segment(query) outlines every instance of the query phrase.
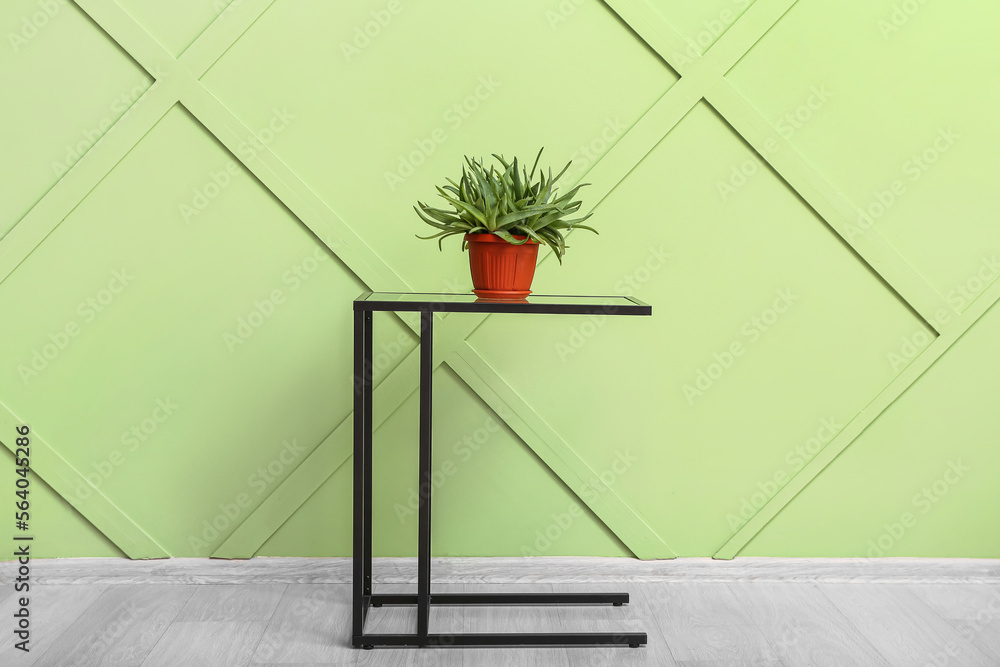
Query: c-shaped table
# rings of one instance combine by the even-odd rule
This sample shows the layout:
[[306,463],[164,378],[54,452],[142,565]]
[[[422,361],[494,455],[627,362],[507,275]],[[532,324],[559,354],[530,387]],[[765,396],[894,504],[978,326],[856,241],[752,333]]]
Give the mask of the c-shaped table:
[[[629,593],[431,593],[432,390],[434,312],[549,314],[651,315],[651,306],[626,296],[533,296],[518,301],[484,300],[470,294],[366,293],[354,301],[354,429],[353,608],[352,646],[369,649],[379,646],[413,646],[426,647],[467,646],[616,645],[637,647],[648,642],[646,632],[602,633],[429,633],[429,613],[431,605],[572,605],[605,604],[620,606],[629,602]],[[374,311],[420,312],[419,431],[418,577],[417,594],[379,594],[372,591],[372,344]],[[365,634],[364,628],[369,608],[385,605],[417,605],[417,629],[413,634]]]

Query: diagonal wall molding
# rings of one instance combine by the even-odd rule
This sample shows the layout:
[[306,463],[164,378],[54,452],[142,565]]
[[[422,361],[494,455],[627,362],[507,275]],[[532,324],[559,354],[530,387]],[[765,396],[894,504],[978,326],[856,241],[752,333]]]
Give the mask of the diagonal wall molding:
[[[129,557],[135,559],[165,558],[171,555],[120,508],[86,480],[85,476],[61,456],[42,436],[33,430],[30,433],[31,474],[38,476]],[[0,402],[0,428],[4,434],[15,433],[15,428],[28,422],[18,418],[6,405]],[[3,443],[13,454],[17,448],[5,437]],[[36,461],[43,461],[44,477],[36,471]],[[76,494],[79,488],[87,489],[88,495],[82,499]]]
[[[75,188],[65,187],[62,199],[47,196],[14,228],[25,230],[17,248],[5,238],[0,247],[19,259],[11,261],[7,276],[57,225],[50,222],[62,220],[138,142],[175,103],[181,103],[196,118],[364,282],[388,290],[408,290],[408,286],[269,149],[259,150],[254,158],[242,159],[236,146],[252,133],[196,79],[230,44],[205,45],[210,39],[237,39],[244,31],[272,2],[257,2],[240,9],[241,21],[231,21],[222,29],[208,28],[178,61],[173,58],[118,5],[110,0],[81,0],[81,7],[146,69],[159,76],[144,99],[147,115],[126,113],[102,139],[101,151],[90,150],[74,167]],[[227,557],[250,556],[350,456],[339,433],[354,415],[350,416],[313,451],[308,460],[322,466],[299,466],[237,529],[214,555]],[[439,323],[438,364],[455,348],[466,345],[464,340],[483,322],[483,317],[445,318]],[[381,386],[386,415],[394,411],[416,387],[416,373],[399,382],[410,364],[403,362]],[[618,517],[638,517],[628,509],[610,513],[601,507],[595,507],[596,514],[609,521],[611,530],[625,533],[625,544],[638,544],[634,529],[620,529],[613,524]],[[532,439],[542,460],[552,460],[553,449],[570,459],[579,457],[553,433],[554,441],[543,446],[537,437]],[[544,423],[523,401],[514,424]],[[47,215],[46,206],[63,205],[64,215]],[[654,535],[659,554],[674,554]],[[77,473],[72,482],[89,486],[85,478]],[[580,488],[579,479],[569,479],[569,488]],[[636,549],[652,558],[653,552],[643,546]],[[191,68],[186,64],[189,58],[199,58]],[[32,235],[25,233],[34,226],[41,228]],[[410,318],[403,320],[414,329],[416,323]],[[118,142],[104,141],[109,137],[122,137]],[[212,25],[228,18],[224,12]]]
[[[77,5],[155,79],[151,87],[0,242],[0,282],[7,278],[176,103],[182,105],[363,282],[377,290],[408,290],[407,283],[283,162],[267,148],[244,158],[236,147],[253,133],[201,83],[199,79],[268,9],[275,0],[245,0],[226,8],[179,58],[174,58],[118,4],[110,0],[78,0]],[[688,43],[646,0],[607,0],[607,5],[682,76],[592,168],[585,177],[596,182],[598,205],[694,107],[704,99],[763,157],[763,141],[777,136],[770,124],[724,76],[795,4],[795,0],[756,0],[702,57],[685,56]],[[435,352],[436,364],[447,363],[573,491],[594,478],[593,469],[514,391],[465,340],[488,318],[484,316],[440,319]],[[718,551],[716,558],[732,558],[880,414],[958,340],[1000,296],[1000,287],[993,286],[850,422],[849,426]],[[308,456],[237,528],[213,555],[224,557],[250,557],[350,456],[350,414]],[[848,245],[919,315],[930,323],[933,314],[948,304],[882,236],[871,230]],[[853,214],[851,205],[786,141],[780,151],[763,158],[842,238]],[[670,558],[676,554],[635,510],[609,489],[588,507],[640,558]],[[90,500],[71,504],[133,559],[170,555],[95,488]],[[417,388],[416,357],[412,352],[378,385],[378,415],[389,416]],[[42,469],[42,477],[65,498],[85,478],[44,442],[50,463]],[[14,424],[17,419],[5,408],[0,411],[0,422]],[[401,317],[415,331],[415,318]]]
[[728,559],[735,557],[758,533],[841,453],[854,442],[861,433],[884,412],[910,387],[918,380],[1000,299],[1000,282],[996,282],[965,311],[956,318],[955,323],[929,345],[881,392],[846,425],[844,429],[768,501],[754,515],[713,557]]

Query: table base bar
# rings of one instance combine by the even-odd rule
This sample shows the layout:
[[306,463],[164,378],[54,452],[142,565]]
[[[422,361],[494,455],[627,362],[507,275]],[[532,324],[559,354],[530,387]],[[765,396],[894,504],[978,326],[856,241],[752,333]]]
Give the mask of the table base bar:
[[[629,603],[629,593],[623,593],[442,593],[444,594],[433,593],[429,596],[431,605],[581,605],[620,605]],[[371,606],[413,605],[418,603],[418,594],[374,594],[370,596]]]
[[353,637],[353,646],[364,648],[373,648],[377,646],[413,646],[442,648],[453,647],[498,647],[521,646],[585,646],[606,645],[636,647],[647,643],[647,633],[622,632],[624,633],[478,633],[428,634],[425,638],[414,634],[369,634]]

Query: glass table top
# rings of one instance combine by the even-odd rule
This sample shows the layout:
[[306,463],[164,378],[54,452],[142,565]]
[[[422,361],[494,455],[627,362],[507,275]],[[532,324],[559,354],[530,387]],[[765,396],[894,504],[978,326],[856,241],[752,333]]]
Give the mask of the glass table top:
[[522,299],[510,300],[486,299],[470,293],[365,292],[354,301],[354,310],[387,311],[397,312],[426,310],[438,312],[521,313],[584,314],[651,315],[651,306],[633,297],[625,296],[563,295],[530,295]]

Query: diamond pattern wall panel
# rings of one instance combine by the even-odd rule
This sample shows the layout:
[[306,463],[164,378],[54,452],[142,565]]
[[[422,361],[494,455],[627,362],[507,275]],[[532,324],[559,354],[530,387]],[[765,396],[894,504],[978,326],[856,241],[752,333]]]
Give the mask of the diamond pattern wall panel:
[[[994,303],[1000,295],[990,169],[999,145],[993,117],[999,77],[988,3],[853,3],[833,7],[811,0],[669,3],[640,0],[454,5],[439,2],[281,3],[270,0],[172,4],[169,12],[146,0],[8,2],[0,16],[8,34],[2,78],[19,103],[6,106],[0,267],[0,441],[12,452],[14,427],[27,422],[34,431],[33,492],[39,556],[106,555],[163,556],[344,555],[350,552],[351,302],[362,290],[466,291],[470,283],[463,253],[413,239],[423,229],[410,207],[458,169],[462,155],[532,155],[543,144],[548,162],[574,161],[567,180],[592,183],[581,192],[601,236],[574,234],[564,266],[543,255],[536,277],[536,292],[632,294],[653,304],[652,319],[449,315],[436,335],[437,553],[444,555],[574,554],[627,556],[870,555],[996,556],[992,396]],[[417,358],[413,318],[379,314],[376,325],[376,551],[380,555],[412,554]],[[936,496],[926,516],[913,496],[927,486]],[[71,169],[52,168],[79,141]],[[912,512],[904,536],[889,530]]]
[[[628,292],[661,306],[667,316],[651,322],[564,318],[558,328],[532,319],[493,319],[474,333],[469,342],[597,471],[610,466],[618,448],[628,449],[637,461],[614,487],[630,506],[660,508],[652,524],[682,556],[702,553],[733,535],[726,520],[775,468],[793,472],[785,453],[810,437],[829,417],[841,425],[896,375],[884,358],[900,338],[925,328],[774,174],[763,167],[727,202],[717,192],[716,181],[729,175],[731,166],[760,161],[706,105],[699,105],[665,137],[598,209],[611,235],[627,225],[631,232],[609,239],[573,238],[574,260],[543,275],[561,290],[580,288],[589,293]],[[529,340],[552,339],[525,350],[502,345],[523,330]],[[578,405],[601,405],[602,420],[580,420]],[[566,378],[566,386],[556,393],[536,381],[539,375]],[[700,155],[680,164],[674,155]],[[636,237],[646,246],[637,259]],[[643,196],[656,190],[657,199]]]
[[[993,27],[1000,18],[1000,6],[967,0],[941,7],[930,3],[908,3],[905,11],[896,3],[860,3],[851,11],[823,2],[799,2],[737,65],[728,77],[761,112],[849,201],[854,213],[847,231],[850,239],[869,233],[883,234],[954,307],[963,309],[970,300],[960,292],[980,264],[1000,250],[1000,231],[994,216],[1000,196],[988,181],[1000,147],[991,116],[982,111],[1000,107],[1000,91],[995,84],[1000,63]],[[801,55],[793,61],[786,58],[790,47]],[[859,159],[842,160],[845,150]]]
[[3,105],[0,121],[5,129],[5,158],[0,165],[0,179],[3,195],[0,199],[0,237],[6,234],[69,169],[75,166],[80,159],[148,89],[153,80],[84,13],[75,4],[61,0],[46,2],[19,1],[6,3],[4,10],[7,46],[0,50],[0,86],[9,93],[10,103]]

